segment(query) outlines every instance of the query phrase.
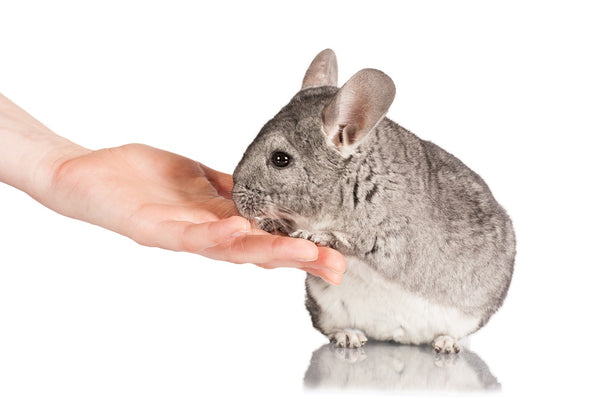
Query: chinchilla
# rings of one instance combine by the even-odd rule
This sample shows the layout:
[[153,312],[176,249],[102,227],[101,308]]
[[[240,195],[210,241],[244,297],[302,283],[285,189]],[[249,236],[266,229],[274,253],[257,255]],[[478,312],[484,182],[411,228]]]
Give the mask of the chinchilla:
[[435,350],[448,353],[460,351],[458,340],[478,330],[502,304],[511,281],[515,252],[515,238],[510,218],[497,202],[482,178],[449,153],[432,143],[421,139],[384,116],[395,97],[395,86],[387,75],[376,69],[364,69],[355,74],[341,88],[337,88],[337,61],[334,52],[328,49],[318,54],[307,70],[301,89],[283,109],[265,125],[246,151],[234,172],[233,200],[242,216],[259,220],[259,227],[269,231],[276,230],[337,249],[346,257],[347,267],[342,283],[337,287],[309,274],[306,279],[306,304],[315,327],[340,347],[360,347],[369,339],[415,344],[431,343]]

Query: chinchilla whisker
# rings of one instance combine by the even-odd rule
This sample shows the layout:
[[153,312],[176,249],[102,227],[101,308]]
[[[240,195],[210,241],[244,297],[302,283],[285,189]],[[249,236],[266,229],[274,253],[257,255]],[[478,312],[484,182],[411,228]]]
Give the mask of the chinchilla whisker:
[[278,216],[279,217],[281,217],[281,214],[285,215],[288,217],[300,216],[295,211],[288,207],[280,204],[273,204],[273,208],[277,210]]

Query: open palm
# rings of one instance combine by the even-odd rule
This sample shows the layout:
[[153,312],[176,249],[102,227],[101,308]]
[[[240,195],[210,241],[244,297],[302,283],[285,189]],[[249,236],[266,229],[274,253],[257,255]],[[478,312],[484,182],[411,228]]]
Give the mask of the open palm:
[[318,247],[309,241],[273,235],[256,228],[246,219],[238,215],[230,196],[233,181],[230,175],[218,172],[188,158],[141,144],[130,144],[125,146],[94,151],[70,159],[57,166],[52,181],[52,197],[46,205],[65,215],[99,225],[131,238],[142,245],[153,246],[171,250],[193,252],[214,259],[238,263],[253,263],[265,268],[284,267],[296,267],[322,277],[330,282],[339,283],[345,266],[343,256],[330,248]]

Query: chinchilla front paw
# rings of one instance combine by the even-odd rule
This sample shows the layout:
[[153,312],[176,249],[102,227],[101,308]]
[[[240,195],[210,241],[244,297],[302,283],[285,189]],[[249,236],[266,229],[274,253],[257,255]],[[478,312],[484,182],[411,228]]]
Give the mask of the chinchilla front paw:
[[288,236],[295,238],[301,238],[309,240],[319,245],[333,247],[336,241],[335,237],[331,233],[325,232],[311,232],[304,230],[299,229],[293,232]]

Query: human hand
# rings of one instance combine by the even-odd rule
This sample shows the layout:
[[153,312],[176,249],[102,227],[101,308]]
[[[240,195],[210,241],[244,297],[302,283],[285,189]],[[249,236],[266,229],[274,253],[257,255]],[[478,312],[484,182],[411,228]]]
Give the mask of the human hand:
[[188,158],[141,144],[131,144],[120,147],[84,152],[55,164],[50,184],[37,200],[64,215],[96,224],[128,237],[143,245],[196,253],[213,259],[239,263],[253,263],[264,268],[292,267],[304,270],[334,284],[340,284],[345,266],[344,256],[331,248],[319,247],[307,240],[273,235],[258,229],[238,214],[230,197],[233,182],[230,175],[218,172]]

